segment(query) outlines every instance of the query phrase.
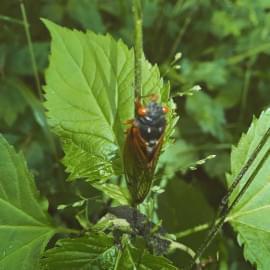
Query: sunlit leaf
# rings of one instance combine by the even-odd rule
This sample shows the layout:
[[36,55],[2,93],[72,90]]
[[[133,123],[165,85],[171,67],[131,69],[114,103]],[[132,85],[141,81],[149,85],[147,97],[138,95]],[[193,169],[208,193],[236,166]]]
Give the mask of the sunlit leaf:
[[[60,27],[51,22],[44,20],[52,36],[52,43],[50,65],[46,73],[46,101],[45,105],[48,110],[49,122],[61,139],[65,153],[64,163],[67,167],[71,179],[82,177],[92,181],[106,179],[113,175],[118,175],[122,173],[121,156],[125,136],[124,132],[127,128],[125,121],[133,118],[134,111],[133,68],[133,51],[128,49],[122,41],[116,41],[108,35],[104,36],[95,34],[89,31],[85,33]],[[143,96],[156,93],[163,97],[163,91],[168,91],[160,78],[158,68],[149,64],[145,59],[143,65]],[[170,126],[172,116],[171,114],[168,121]]]

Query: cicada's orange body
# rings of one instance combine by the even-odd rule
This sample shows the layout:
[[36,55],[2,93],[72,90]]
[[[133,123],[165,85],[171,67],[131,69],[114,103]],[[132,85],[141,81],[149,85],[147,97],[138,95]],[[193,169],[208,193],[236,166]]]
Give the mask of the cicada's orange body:
[[124,148],[124,160],[125,174],[128,187],[132,197],[133,204],[136,205],[142,202],[147,195],[150,189],[161,148],[166,127],[166,118],[165,116],[168,111],[167,107],[164,107],[160,104],[156,102],[156,99],[152,98],[148,105],[144,107],[139,98],[135,102],[135,118],[128,122],[132,125],[127,131],[127,135]]

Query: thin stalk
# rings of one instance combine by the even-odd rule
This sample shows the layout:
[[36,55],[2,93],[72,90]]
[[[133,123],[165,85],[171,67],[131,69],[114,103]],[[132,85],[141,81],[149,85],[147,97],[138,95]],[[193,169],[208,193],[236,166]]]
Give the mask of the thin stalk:
[[215,237],[225,222],[226,218],[245,193],[254,179],[267,157],[269,158],[270,148],[266,153],[252,174],[248,179],[242,188],[229,207],[226,207],[230,196],[252,164],[260,151],[265,144],[270,135],[270,127],[265,133],[261,140],[255,149],[246,163],[242,168],[240,172],[235,179],[230,187],[228,192],[221,202],[218,212],[217,217],[221,216],[217,224],[215,222],[212,226],[207,236],[201,246],[196,253],[196,255],[191,264],[185,269],[192,269],[192,268],[196,262],[196,259],[201,257],[201,256],[212,241]]
[[123,253],[121,249],[119,249],[118,252],[116,260],[114,267],[114,270],[118,270],[119,269],[118,266],[119,268],[119,263]]
[[[39,76],[35,57],[34,52],[31,36],[29,28],[30,28],[30,25],[29,25],[25,7],[23,1],[24,0],[19,0],[21,13],[22,15],[23,23],[26,35],[29,50],[31,61],[33,71],[35,80],[35,82],[38,94],[39,101],[43,101],[43,97],[41,89],[41,85]],[[51,146],[54,158],[56,162],[57,163],[59,159],[58,156],[56,145],[53,137],[49,130],[48,126],[46,121],[46,125],[45,136],[47,137],[48,141]],[[56,171],[58,179],[62,178],[62,172],[59,166]]]
[[[176,249],[178,249],[186,253],[193,259],[195,259],[196,253],[189,247],[181,243],[175,241],[171,241],[170,249],[169,252],[171,252],[175,250]],[[195,262],[195,263],[198,267],[200,265],[200,261],[198,257]]]
[[4,15],[0,15],[0,20],[5,21],[11,23],[18,24],[24,26],[24,22],[20,20],[10,17]]
[[60,233],[71,234],[79,234],[82,232],[79,230],[73,229],[61,227],[60,227],[56,229],[56,233]]
[[237,55],[233,56],[229,58],[228,59],[228,64],[230,65],[234,65],[239,63],[249,57],[251,57],[263,52],[270,49],[270,43],[266,43],[256,47],[253,47]]
[[34,54],[34,52],[31,37],[29,29],[29,25],[25,8],[23,1],[24,0],[19,0],[22,17],[26,35],[29,51],[31,59],[32,66],[34,74],[36,86],[37,88],[39,99],[42,100],[42,94],[40,80],[39,78],[37,66]]
[[194,8],[191,12],[191,14],[187,17],[186,18],[183,25],[178,34],[173,44],[171,49],[170,56],[171,57],[176,53],[177,49],[179,46],[186,31],[192,21],[194,15],[197,9],[198,8]]
[[189,229],[173,234],[175,235],[177,239],[183,238],[194,234],[205,230],[209,229],[211,225],[211,223],[204,223],[206,224],[201,224]]
[[142,26],[143,22],[142,15],[142,11],[141,0],[133,0],[134,23],[135,29],[134,37],[134,41],[135,61],[134,59],[135,67],[135,75],[134,86],[135,96],[138,97],[142,96],[142,64],[143,44],[143,37]]

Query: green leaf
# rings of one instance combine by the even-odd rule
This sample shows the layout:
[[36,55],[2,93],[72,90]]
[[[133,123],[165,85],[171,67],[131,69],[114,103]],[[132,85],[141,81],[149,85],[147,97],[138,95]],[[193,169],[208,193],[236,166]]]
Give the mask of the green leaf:
[[[269,256],[270,244],[270,232],[269,230],[270,222],[270,157],[269,153],[270,147],[270,140],[269,138],[242,179],[238,187],[231,196],[230,201],[232,201],[251,175],[255,173],[253,181],[239,203],[235,207],[232,211],[228,219],[238,234],[238,240],[239,244],[244,246],[244,255],[251,263],[256,264],[258,270],[267,270],[270,266]],[[231,184],[234,179],[250,156],[260,141],[270,125],[270,110],[267,110],[260,115],[259,119],[254,119],[247,133],[242,136],[237,147],[234,147],[231,154],[231,174],[227,176],[228,184]]]
[[26,107],[26,103],[21,93],[18,88],[11,81],[4,79],[0,81],[1,86],[0,93],[0,118],[4,120],[4,121],[8,126],[12,126],[15,122],[20,114],[23,113]]
[[151,255],[149,252],[144,249],[139,249],[132,247],[128,243],[121,249],[117,248],[112,237],[109,236],[102,233],[96,234],[92,233],[91,235],[75,239],[63,239],[58,241],[56,247],[47,251],[44,257],[41,261],[43,270],[65,270],[70,269],[83,270],[87,269],[106,270],[139,269],[144,270],[176,270],[177,268],[171,264],[169,260],[163,257]]
[[105,184],[99,183],[93,183],[92,185],[97,189],[103,192],[108,196],[123,205],[129,205],[131,200],[129,193],[127,188],[121,187],[117,185],[109,183],[103,183]]
[[128,245],[127,245],[122,253],[120,258],[117,263],[117,267],[115,267],[115,270],[128,269],[149,270],[177,270],[178,268],[173,265],[172,264],[169,260],[162,256],[156,256],[149,253],[146,249],[140,248],[140,249],[132,247]]
[[43,210],[35,187],[33,178],[26,166],[24,158],[21,154],[16,154],[13,148],[1,136],[0,139],[0,224],[0,269],[17,270],[17,269],[26,270],[37,270],[40,255],[49,240],[55,232],[55,228],[50,223],[48,216]]
[[117,253],[117,249],[114,245],[113,238],[109,237],[104,234],[91,234],[90,236],[86,236],[81,238],[71,239],[62,239],[58,241],[55,248],[49,250],[44,254],[44,258],[41,259],[42,269],[47,270],[66,270],[70,269],[83,270],[87,269],[100,270],[108,270],[113,269],[113,266],[115,263]]
[[[70,179],[85,178],[92,181],[97,180],[105,180],[114,175],[119,175],[123,172],[122,168],[121,155],[127,126],[124,122],[134,117],[134,93],[133,86],[134,66],[133,51],[128,49],[122,41],[116,41],[108,35],[98,35],[89,31],[85,33],[61,27],[51,22],[44,20],[52,36],[52,41],[50,65],[46,73],[46,85],[45,89],[47,101],[45,105],[48,110],[49,122],[61,139],[65,153],[64,163],[70,175]],[[163,98],[163,92],[167,90],[160,78],[159,71],[156,66],[152,66],[144,59],[142,69],[143,95],[158,94]],[[170,126],[173,117],[171,113],[168,120]]]
[[211,134],[221,140],[224,138],[224,132],[223,127],[225,120],[224,112],[221,106],[218,105],[211,97],[206,94],[202,92],[199,92],[194,95],[190,97],[188,97],[186,105],[187,112],[194,118],[203,131]]

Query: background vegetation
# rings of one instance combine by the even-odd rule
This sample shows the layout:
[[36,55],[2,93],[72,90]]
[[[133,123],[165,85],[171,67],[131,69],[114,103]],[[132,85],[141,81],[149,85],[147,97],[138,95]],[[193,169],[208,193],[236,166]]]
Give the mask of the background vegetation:
[[[154,213],[170,233],[176,233],[212,221],[216,209],[222,197],[226,192],[225,173],[230,170],[230,156],[231,145],[237,143],[243,131],[247,130],[254,114],[257,115],[270,104],[269,88],[270,18],[270,3],[266,0],[249,1],[245,0],[228,1],[201,0],[144,0],[144,49],[146,57],[151,63],[157,63],[165,80],[170,80],[171,85],[180,118],[176,129],[174,146],[167,149],[160,161],[157,180],[162,182],[164,192],[159,197]],[[80,205],[65,208],[58,212],[59,205],[71,205],[81,200],[82,196],[90,197],[89,215],[92,222],[96,221],[107,202],[107,198],[99,192],[82,182],[69,183],[65,181],[67,176],[61,163],[63,155],[58,139],[50,132],[43,113],[40,86],[32,66],[19,1],[0,1],[0,131],[10,143],[23,152],[34,175],[41,194],[49,199],[49,211],[58,223],[78,228],[78,221],[73,217],[81,211]],[[30,0],[25,3],[40,83],[44,85],[44,72],[48,64],[50,36],[39,18],[44,17],[65,26],[82,30],[89,29],[99,33],[109,32],[113,37],[123,39],[130,47],[133,42],[133,19],[131,13],[131,1],[123,0],[51,0],[42,1]],[[254,269],[243,258],[243,252],[236,240],[235,234],[229,226],[225,226],[222,232],[210,247],[205,257],[206,269]],[[205,236],[205,230],[179,239],[196,250]],[[188,261],[188,256],[177,251],[171,258],[178,265],[185,265]],[[182,52],[182,59],[171,65],[177,52]],[[195,91],[189,90],[195,85],[201,85],[202,91],[189,95]],[[216,157],[205,162],[196,162],[214,154]]]

